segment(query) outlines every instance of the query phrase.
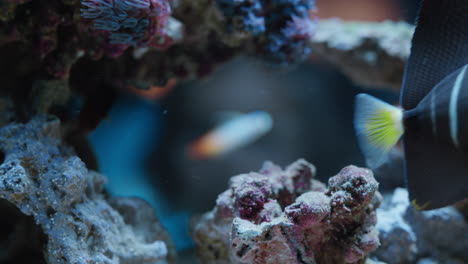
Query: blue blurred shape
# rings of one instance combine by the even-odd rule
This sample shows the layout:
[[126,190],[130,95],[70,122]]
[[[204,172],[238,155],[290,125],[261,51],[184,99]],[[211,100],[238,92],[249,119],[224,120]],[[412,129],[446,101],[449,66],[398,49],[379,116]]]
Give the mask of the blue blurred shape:
[[192,243],[188,231],[189,213],[182,211],[174,211],[169,201],[162,196],[160,191],[150,182],[148,173],[145,169],[144,159],[154,150],[150,148],[155,146],[160,134],[163,112],[159,105],[133,96],[124,95],[118,98],[111,111],[108,120],[104,120],[88,137],[97,158],[100,171],[109,179],[106,188],[109,193],[116,196],[134,196],[142,198],[151,204],[155,210],[162,224],[168,231],[177,249],[182,250],[192,247]]

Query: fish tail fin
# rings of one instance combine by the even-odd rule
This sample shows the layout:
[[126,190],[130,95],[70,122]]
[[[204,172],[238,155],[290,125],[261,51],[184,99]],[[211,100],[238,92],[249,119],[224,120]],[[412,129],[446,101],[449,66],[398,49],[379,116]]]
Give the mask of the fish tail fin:
[[402,109],[391,105],[367,94],[357,94],[355,101],[355,108],[354,125],[359,145],[366,159],[367,165],[371,168],[377,168],[385,162],[389,152],[395,145],[404,132],[402,121],[403,113]]

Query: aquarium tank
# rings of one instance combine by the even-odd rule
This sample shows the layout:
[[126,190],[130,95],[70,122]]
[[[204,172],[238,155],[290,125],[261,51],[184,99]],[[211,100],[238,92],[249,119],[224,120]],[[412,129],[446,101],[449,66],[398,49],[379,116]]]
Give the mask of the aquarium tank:
[[468,264],[468,139],[468,61],[468,0],[63,0],[0,0],[0,264],[399,264]]

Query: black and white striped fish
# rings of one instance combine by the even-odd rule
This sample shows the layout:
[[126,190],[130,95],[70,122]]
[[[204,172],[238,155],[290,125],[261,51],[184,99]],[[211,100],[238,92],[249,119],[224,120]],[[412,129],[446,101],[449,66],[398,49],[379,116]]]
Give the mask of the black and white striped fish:
[[365,94],[359,94],[356,98],[355,127],[359,143],[368,164],[372,168],[376,168],[386,161],[387,154],[402,136],[405,156],[405,173],[410,199],[416,208],[424,210],[434,209],[449,205],[468,197],[468,1],[464,0],[441,1],[437,0],[425,0],[422,4],[415,33],[413,38],[410,58],[407,63],[400,97],[402,109]]

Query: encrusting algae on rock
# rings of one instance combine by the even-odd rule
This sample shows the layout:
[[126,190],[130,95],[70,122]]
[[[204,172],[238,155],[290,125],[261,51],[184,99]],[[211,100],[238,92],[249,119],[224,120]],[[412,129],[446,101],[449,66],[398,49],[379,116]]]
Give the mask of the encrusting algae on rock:
[[377,190],[378,184],[370,170],[353,166],[346,167],[337,175],[329,179],[328,188],[322,183],[314,179],[316,168],[305,160],[298,160],[284,170],[270,162],[266,162],[258,173],[253,172],[232,177],[229,184],[229,189],[219,195],[214,209],[193,221],[192,231],[198,254],[202,263],[266,264],[271,263],[364,263],[368,254],[376,249],[379,244],[378,233],[376,229],[376,209],[380,204],[381,196]]
[[377,210],[378,222],[376,226],[380,234],[381,245],[376,251],[372,253],[372,256],[388,264],[415,263],[421,264],[436,263],[446,263],[459,264],[468,262],[468,224],[463,214],[463,210],[454,206],[446,207],[429,211],[418,211],[410,205],[407,189],[397,188],[393,193],[384,196],[383,205]]
[[[53,264],[78,263],[111,263],[140,264],[169,263],[174,256],[174,252],[167,234],[160,225],[151,207],[144,201],[134,198],[106,198],[103,192],[104,177],[96,172],[88,170],[83,162],[75,154],[73,150],[62,142],[59,119],[44,115],[35,117],[26,124],[12,122],[0,128],[0,147],[2,160],[0,166],[0,201],[3,203],[7,201],[19,209],[23,215],[32,216],[35,223],[41,230],[45,240],[38,250],[43,252],[46,263]],[[0,255],[0,261],[13,261],[9,256],[10,252]],[[21,227],[19,221],[15,226],[15,230],[23,230],[31,227]],[[43,241],[34,241],[35,236],[31,235],[29,244],[37,244]],[[14,237],[16,231],[6,230],[7,235],[11,232]],[[4,238],[0,236],[2,243]]]

